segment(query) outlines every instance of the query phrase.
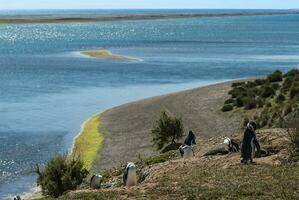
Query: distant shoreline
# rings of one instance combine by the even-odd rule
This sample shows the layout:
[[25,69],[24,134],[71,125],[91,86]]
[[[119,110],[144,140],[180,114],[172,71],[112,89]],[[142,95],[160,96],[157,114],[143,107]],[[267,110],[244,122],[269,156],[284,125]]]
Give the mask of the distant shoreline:
[[81,15],[76,15],[54,16],[25,16],[27,15],[21,16],[0,16],[0,24],[20,24],[43,23],[77,23],[100,22],[110,21],[133,20],[143,20],[166,19],[186,18],[209,17],[223,17],[244,16],[248,16],[271,15],[280,15],[299,14],[299,10],[288,10],[284,11],[279,11],[267,12],[263,11],[259,12],[249,12],[227,13],[193,13],[187,14],[189,13],[165,14],[138,14],[116,15],[87,15],[89,16]]

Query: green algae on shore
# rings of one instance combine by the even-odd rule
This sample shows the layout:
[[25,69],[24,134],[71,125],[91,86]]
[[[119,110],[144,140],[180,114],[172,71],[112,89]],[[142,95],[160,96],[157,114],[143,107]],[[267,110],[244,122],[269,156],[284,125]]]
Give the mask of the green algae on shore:
[[96,114],[96,115],[87,120],[82,126],[82,129],[80,133],[76,139],[75,140],[72,155],[80,157],[82,160],[86,169],[89,170],[91,169],[93,162],[98,154],[98,152],[102,144],[104,139],[102,134],[100,133],[98,128],[100,124],[100,114]]
[[83,55],[91,57],[104,59],[119,60],[139,60],[139,59],[131,57],[124,56],[120,55],[113,55],[112,52],[104,49],[100,50],[95,50],[85,51],[79,52]]

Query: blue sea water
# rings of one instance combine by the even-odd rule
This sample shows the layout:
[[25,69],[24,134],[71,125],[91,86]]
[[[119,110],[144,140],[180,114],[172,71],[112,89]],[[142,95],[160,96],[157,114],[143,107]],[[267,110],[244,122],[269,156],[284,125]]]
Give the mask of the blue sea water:
[[[71,146],[73,138],[79,131],[81,123],[95,113],[120,104],[152,96],[228,80],[265,75],[277,69],[285,71],[291,68],[299,68],[299,15],[272,15],[270,16],[252,16],[174,19],[85,23],[0,25],[0,199],[4,199],[11,195],[28,192],[35,182],[33,170],[35,163],[42,164],[54,154],[66,152]],[[108,11],[84,10],[82,11],[1,11],[0,16],[17,15],[31,15],[88,14],[137,14],[166,12],[170,13],[177,12],[222,12],[218,11],[194,10],[169,11],[153,10],[138,10]],[[115,61],[89,58],[79,55],[79,51],[105,48],[116,54],[140,58],[142,61]]]

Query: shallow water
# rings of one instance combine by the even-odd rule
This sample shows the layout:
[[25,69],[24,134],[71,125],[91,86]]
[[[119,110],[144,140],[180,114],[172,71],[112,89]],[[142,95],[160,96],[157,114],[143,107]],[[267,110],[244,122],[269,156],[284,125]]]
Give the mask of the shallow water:
[[[35,178],[32,172],[35,163],[43,163],[54,154],[66,152],[70,148],[73,138],[79,131],[81,123],[95,113],[123,103],[152,96],[227,80],[256,76],[265,75],[276,69],[284,71],[299,66],[299,16],[295,15],[283,16],[264,16],[178,19],[89,23],[1,25],[0,30],[0,184],[0,200],[10,195],[29,191],[34,183]],[[89,58],[78,55],[79,51],[94,49],[105,48],[116,54],[140,58],[143,61],[114,61]]]

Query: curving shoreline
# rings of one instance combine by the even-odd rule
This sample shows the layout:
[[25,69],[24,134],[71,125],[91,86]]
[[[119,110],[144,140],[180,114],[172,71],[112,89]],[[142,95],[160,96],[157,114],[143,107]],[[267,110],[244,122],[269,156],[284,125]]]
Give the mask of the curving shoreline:
[[230,90],[232,81],[205,86],[164,95],[145,99],[129,103],[109,109],[101,113],[101,126],[99,126],[100,131],[103,135],[104,139],[103,143],[94,163],[92,169],[98,172],[109,168],[118,166],[122,163],[130,161],[136,161],[139,155],[146,156],[153,155],[159,153],[152,146],[151,130],[155,121],[159,116],[161,110],[165,109],[174,114],[182,117],[185,129],[184,132],[192,130],[196,133],[199,139],[206,139],[224,134],[228,135],[239,132],[241,128],[240,124],[242,120],[239,112],[227,113],[221,111],[224,102],[228,97],[228,91]]

